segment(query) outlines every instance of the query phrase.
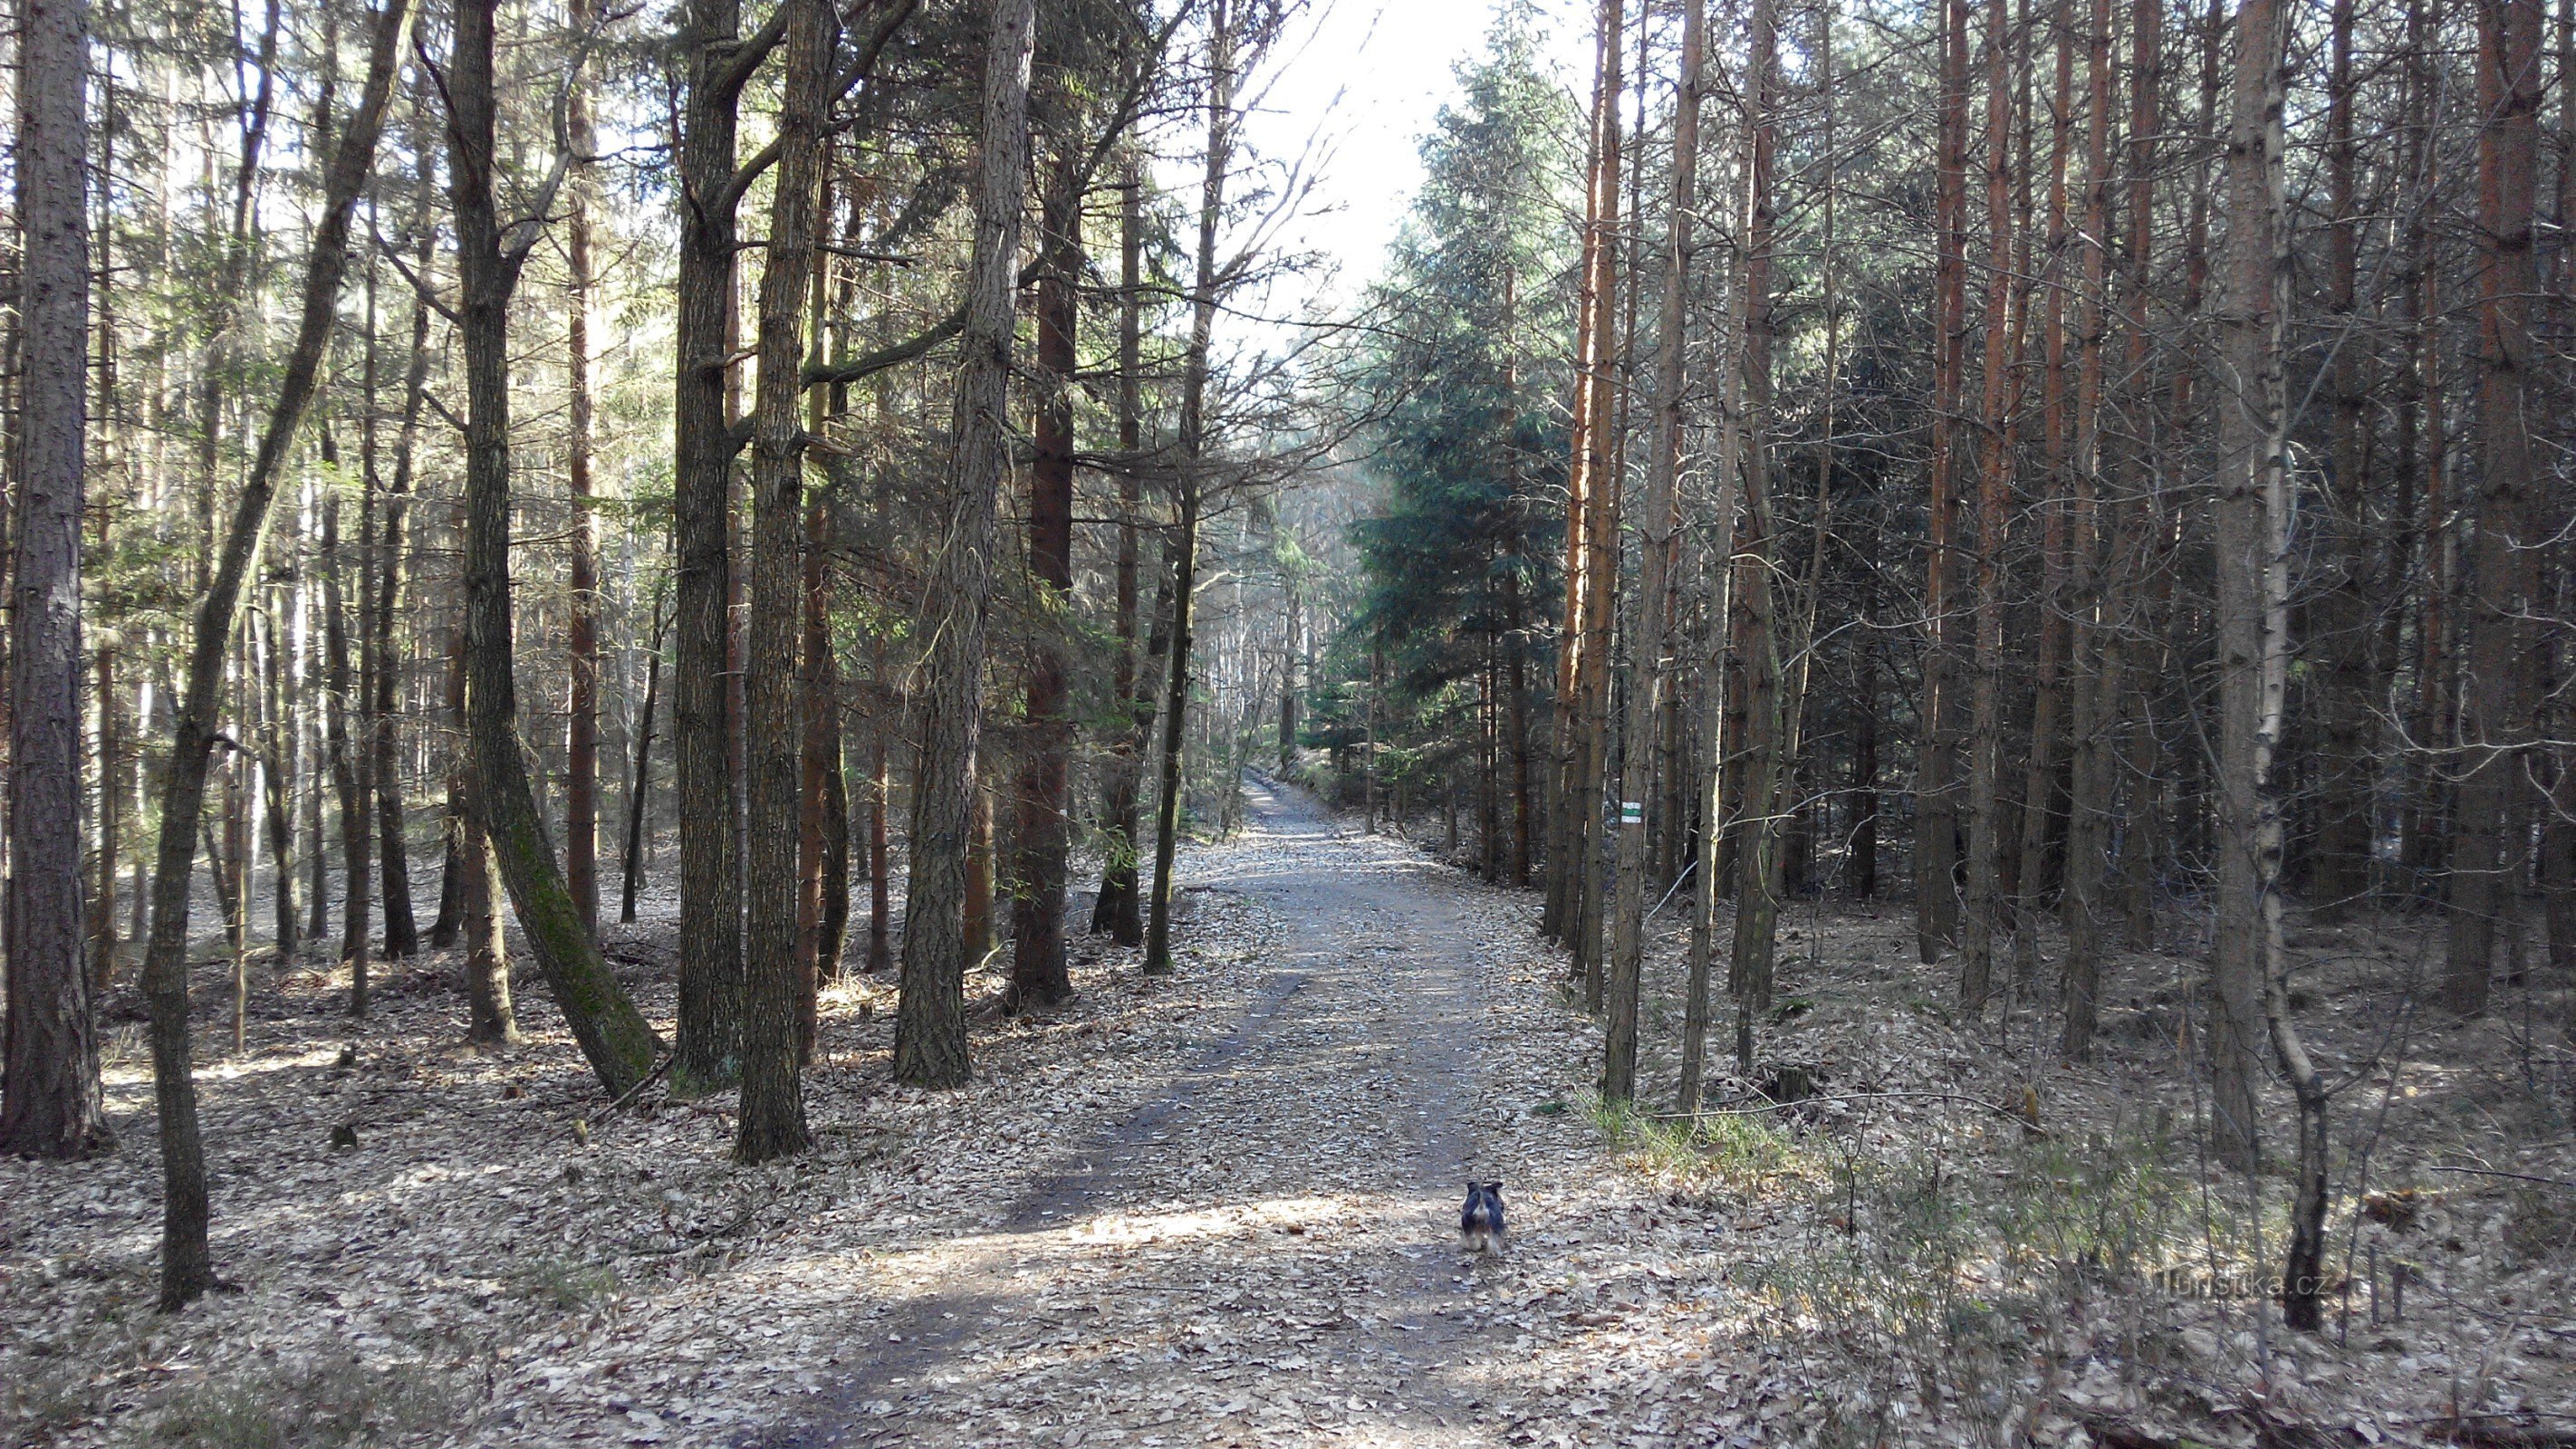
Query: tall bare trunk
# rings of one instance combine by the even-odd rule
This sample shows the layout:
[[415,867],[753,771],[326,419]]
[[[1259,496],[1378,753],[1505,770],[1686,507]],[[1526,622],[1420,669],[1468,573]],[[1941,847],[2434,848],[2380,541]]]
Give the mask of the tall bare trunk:
[[1957,941],[1958,927],[1955,691],[1956,653],[1955,588],[1960,456],[1957,433],[1964,388],[1966,329],[1966,162],[1968,39],[1968,0],[1941,0],[1941,83],[1936,193],[1934,306],[1937,318],[1931,417],[1924,602],[1926,636],[1918,721],[1914,862],[1918,954],[1928,966]]
[[2358,311],[2358,253],[2363,220],[2357,201],[2353,50],[2355,0],[2334,0],[2330,22],[2325,153],[2328,193],[2325,344],[2334,350],[2327,378],[2330,467],[2327,588],[2307,613],[2323,668],[2317,685],[2319,822],[2310,848],[2309,886],[2319,907],[2337,911],[2369,890],[2374,785],[2377,773],[2371,730],[2377,687],[2368,591],[2371,559],[2368,343]]
[[967,872],[977,772],[997,489],[1005,457],[1015,270],[1027,139],[1026,105],[1034,32],[1034,0],[994,0],[989,9],[981,110],[981,153],[974,195],[974,230],[946,480],[944,548],[923,613],[939,643],[928,662],[911,836],[911,867],[894,1068],[896,1079],[915,1086],[963,1086],[970,1074],[963,1001]]
[[[399,744],[399,679],[394,634],[395,611],[400,595],[420,417],[426,392],[431,314],[424,300],[414,300],[403,408],[379,545],[380,556],[368,630],[379,656],[371,705],[377,822],[387,958],[402,959],[418,954],[419,940],[412,899]],[[425,275],[431,243],[425,226],[414,272]],[[422,177],[422,210],[426,210],[427,177]]]
[[2222,371],[2218,394],[2219,495],[2214,520],[2220,686],[2218,889],[2210,1040],[2214,1137],[2223,1160],[2250,1172],[2259,1158],[2255,1052],[2261,1038],[2268,941],[2276,937],[2280,812],[2267,774],[2280,720],[2272,664],[2280,646],[2267,629],[2271,571],[2287,566],[2277,551],[2271,503],[2284,489],[2286,393],[2282,343],[2288,249],[2282,183],[2285,17],[2277,0],[2245,0],[2237,14],[2237,57],[2226,143],[2226,203],[2230,219],[2222,298]]
[[2466,626],[2468,675],[2460,688],[2459,727],[2466,769],[2459,785],[2449,892],[2450,926],[2442,996],[2446,1009],[2468,1016],[2484,1011],[2499,925],[2509,923],[2525,859],[2519,817],[2529,731],[2530,683],[2543,527],[2534,518],[2528,381],[2532,360],[2532,299],[2538,289],[2533,228],[2538,120],[2542,90],[2540,59],[2542,0],[2479,0],[2480,217],[2478,445],[2479,483]]
[[[593,405],[590,360],[590,320],[592,284],[592,214],[589,158],[597,149],[587,84],[576,74],[565,98],[567,136],[577,156],[569,181],[565,225],[568,424],[566,474],[573,512],[567,543],[567,625],[568,713],[566,726],[564,875],[567,889],[585,929],[596,935],[598,923],[598,813],[599,629],[601,608],[597,522],[593,504]],[[574,0],[569,18],[576,35],[584,34],[595,24],[593,0]]]
[[1185,717],[1190,674],[1199,530],[1207,481],[1202,471],[1206,452],[1206,391],[1218,285],[1216,243],[1232,149],[1235,65],[1232,0],[1215,0],[1210,12],[1206,128],[1189,342],[1184,360],[1177,442],[1178,523],[1174,534],[1168,670],[1164,694],[1154,868],[1148,898],[1143,971],[1153,975],[1174,971],[1170,940],[1174,870],[1184,784]]
[[734,1160],[750,1165],[803,1152],[810,1143],[802,1097],[803,1001],[812,996],[814,961],[798,947],[799,850],[803,791],[797,658],[803,619],[804,451],[802,370],[806,351],[805,306],[812,297],[838,13],[831,0],[789,0],[776,175],[757,315],[757,394],[752,451],[753,532],[745,654],[746,760],[751,825],[747,841],[743,1075]]
[[[2072,530],[2069,819],[2060,906],[2065,935],[2060,1052],[2071,1057],[2085,1053],[2098,1026],[2101,892],[2105,876],[2112,781],[2111,727],[2119,656],[2116,632],[2108,627],[2100,508],[2103,453],[2100,425],[2109,324],[2110,108],[2111,0],[2092,0],[2089,34],[2088,176],[2084,232],[2086,239],[2074,467],[2078,500]],[[2131,87],[2131,335],[2128,340],[2132,374],[2144,358],[2143,312],[2152,215],[2152,149],[2160,78],[2161,0],[2136,0],[2133,16]]]
[[[96,1027],[85,966],[80,797],[81,703],[80,519],[85,490],[90,237],[84,170],[87,155],[87,17],[79,0],[25,0],[19,33],[16,156],[17,217],[25,239],[18,278],[22,369],[10,596],[8,810],[6,1068],[0,1068],[0,1150],[54,1158],[84,1157],[111,1141],[102,1108]],[[175,1029],[184,1048],[184,999]],[[184,1080],[184,1049],[171,1067]]]
[[1120,330],[1116,392],[1120,506],[1115,567],[1115,625],[1118,647],[1113,676],[1113,697],[1127,714],[1126,726],[1113,742],[1103,807],[1105,865],[1091,924],[1093,933],[1109,933],[1121,946],[1141,945],[1143,930],[1138,871],[1142,772],[1152,719],[1151,667],[1138,668],[1138,530],[1141,510],[1141,319],[1142,255],[1141,176],[1132,164],[1120,188]]
[[1634,1097],[1643,936],[1647,836],[1644,801],[1653,788],[1654,736],[1671,683],[1666,655],[1676,534],[1676,498],[1683,439],[1684,377],[1691,229],[1695,206],[1704,21],[1700,0],[1684,0],[1662,293],[1658,310],[1659,346],[1654,384],[1652,454],[1640,528],[1642,568],[1626,730],[1602,1094],[1608,1102],[1626,1102]]
[[1574,948],[1576,970],[1583,966],[1580,933],[1593,837],[1589,823],[1601,804],[1592,784],[1598,777],[1588,713],[1596,635],[1590,623],[1598,609],[1595,529],[1603,517],[1597,493],[1606,481],[1610,390],[1607,361],[1613,346],[1620,149],[1618,103],[1621,93],[1623,0],[1600,0],[1596,22],[1596,74],[1586,172],[1587,210],[1579,269],[1566,533],[1564,613],[1559,631],[1554,774],[1546,849],[1548,888],[1541,929],[1544,935]]
[[647,665],[646,688],[637,725],[627,793],[627,818],[622,862],[621,923],[632,923],[637,919],[637,899],[643,879],[644,832],[649,795],[651,750],[657,724],[667,619],[658,590],[653,603],[653,625]]
[[2002,570],[2013,477],[2013,451],[2007,433],[2013,401],[2014,345],[2012,310],[2014,219],[2011,203],[2013,173],[2010,28],[2006,0],[1989,0],[1985,25],[1987,100],[1985,124],[1988,246],[1981,413],[1974,658],[1969,732],[1968,855],[1961,935],[1961,1000],[1970,1015],[1983,1010],[1992,988],[1993,942],[2006,903],[2001,886],[2001,679],[2003,636]]
[[738,1078],[743,984],[743,868],[727,684],[734,678],[727,621],[733,585],[729,533],[731,472],[742,443],[733,434],[728,382],[732,349],[731,305],[741,191],[736,169],[738,95],[762,56],[741,43],[739,0],[691,0],[683,37],[690,50],[690,81],[678,140],[679,244],[675,285],[674,473],[673,477],[676,635],[673,729],[680,858],[679,994],[673,1087],[685,1093],[709,1091]]
[[1072,390],[1077,362],[1075,279],[1082,264],[1077,156],[1069,146],[1054,160],[1042,207],[1035,360],[1045,381],[1037,412],[1027,545],[1030,584],[1039,609],[1027,667],[1026,722],[1017,798],[1013,864],[1014,954],[1009,993],[1015,1004],[1048,1007],[1072,996],[1062,934],[1069,853],[1069,761],[1073,724],[1068,709],[1068,659],[1062,629],[1071,606],[1074,476]]
[[1736,648],[1745,684],[1745,737],[1736,912],[1727,985],[1736,1003],[1736,1059],[1738,1072],[1750,1075],[1754,1057],[1754,1018],[1771,1006],[1780,871],[1778,818],[1785,748],[1773,577],[1780,538],[1770,492],[1768,440],[1773,330],[1770,273],[1777,211],[1772,192],[1776,128],[1777,59],[1775,18],[1771,0],[1754,0],[1750,13],[1745,104],[1747,198],[1743,272],[1743,482],[1746,532],[1735,548],[1734,612]]

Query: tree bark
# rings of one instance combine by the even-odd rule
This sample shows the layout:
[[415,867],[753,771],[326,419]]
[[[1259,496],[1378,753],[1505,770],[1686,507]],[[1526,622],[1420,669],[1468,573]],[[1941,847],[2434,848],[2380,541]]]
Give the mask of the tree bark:
[[1956,623],[1952,617],[1958,504],[1957,421],[1964,392],[1966,198],[1967,0],[1942,0],[1941,81],[1936,198],[1934,304],[1937,320],[1931,417],[1924,604],[1927,620],[1917,747],[1915,877],[1918,954],[1926,965],[1934,963],[1958,938],[1956,744],[1953,726]]
[[747,833],[743,1076],[734,1159],[747,1165],[802,1153],[811,1144],[802,1100],[802,1000],[812,991],[811,960],[798,952],[799,827],[803,792],[799,740],[798,653],[802,618],[803,470],[805,441],[800,412],[806,304],[811,295],[838,13],[829,0],[788,0],[786,62],[769,233],[758,296],[757,393],[752,451],[753,532],[745,658],[746,758],[751,828]]
[[1988,0],[1985,33],[1987,73],[1986,142],[1988,285],[1984,316],[1977,549],[1974,560],[1976,593],[1969,737],[1968,856],[1961,928],[1961,1004],[1972,1017],[1984,1010],[1992,990],[1993,942],[2007,904],[2001,884],[2001,680],[2004,616],[2002,569],[2013,480],[2013,449],[2007,433],[2013,402],[2014,343],[2012,313],[2014,218],[2011,203],[2013,169],[2010,30],[2006,0]]
[[2527,389],[2531,362],[2531,300],[2538,290],[2533,227],[2538,119],[2542,90],[2540,60],[2541,0],[2479,0],[2479,112],[2486,120],[2479,139],[2480,236],[2478,437],[2479,485],[2466,624],[2468,676],[2461,687],[2459,730],[2466,768],[2459,785],[2449,892],[2450,926],[2442,994],[2444,1007],[2463,1016],[2485,1010],[2499,926],[2509,921],[2525,860],[2518,818],[2528,736],[2539,553],[2546,527],[2535,520]]
[[19,32],[16,157],[17,218],[23,233],[17,302],[22,328],[16,498],[10,589],[8,811],[6,1068],[0,1068],[0,1151],[67,1160],[87,1156],[112,1142],[103,1112],[96,1027],[85,961],[80,800],[81,704],[80,521],[85,489],[90,240],[84,167],[87,156],[87,14],[80,0],[25,0]]
[[1736,903],[1728,985],[1736,1004],[1736,1058],[1738,1073],[1750,1076],[1754,1058],[1754,1018],[1771,1007],[1779,876],[1778,827],[1784,732],[1772,580],[1779,538],[1768,486],[1768,444],[1773,326],[1769,279],[1775,216],[1772,182],[1776,128],[1776,20],[1771,0],[1755,0],[1751,7],[1745,87],[1746,175],[1742,351],[1744,536],[1735,541],[1734,608],[1736,650],[1745,681],[1746,720]]
[[[576,912],[586,931],[597,937],[599,895],[598,876],[599,554],[593,495],[593,403],[590,370],[590,314],[593,279],[590,157],[597,149],[587,84],[577,70],[568,83],[564,104],[568,139],[576,157],[569,179],[565,226],[568,426],[566,442],[566,475],[573,513],[567,539],[567,618],[568,714],[566,726],[564,879]],[[569,20],[577,38],[595,26],[594,0],[572,0]]]
[[[413,907],[400,758],[398,667],[394,639],[394,619],[401,588],[420,416],[426,392],[431,314],[424,299],[415,299],[401,424],[396,437],[393,473],[387,492],[375,597],[368,626],[379,656],[371,714],[386,954],[390,960],[416,956],[420,945]],[[414,271],[425,276],[431,244],[425,225]],[[426,213],[428,182],[423,176],[421,212]]]
[[2371,734],[2376,688],[2370,619],[2369,423],[2368,343],[2359,331],[2358,258],[2363,219],[2357,202],[2353,56],[2354,0],[2333,0],[2330,21],[2325,150],[2327,190],[2325,345],[2333,349],[2325,388],[2328,398],[2329,515],[2325,521],[2329,574],[2324,591],[2307,612],[2322,667],[2316,686],[2318,723],[2318,824],[2309,849],[2308,885],[2317,907],[2332,914],[2369,892],[2374,786],[2378,769]]
[[2274,644],[2266,638],[2268,572],[2280,566],[2267,509],[2285,470],[2286,383],[2282,356],[2287,250],[2281,168],[2286,22],[2278,0],[2245,0],[2236,15],[2237,57],[2226,143],[2226,202],[2230,219],[2225,263],[2218,443],[2221,472],[2214,524],[2220,690],[2218,889],[2210,1036],[2213,1135],[2222,1161],[2251,1173],[2260,1159],[2255,1052],[2263,1033],[2266,921],[2279,907],[2266,878],[2277,873],[2281,824],[2267,775],[2278,711],[2266,709]]
[[607,966],[567,892],[531,788],[518,734],[510,584],[509,306],[537,229],[524,222],[506,239],[499,225],[494,188],[496,113],[493,72],[495,0],[466,0],[457,7],[447,85],[450,188],[457,236],[459,333],[466,364],[465,494],[467,515],[464,562],[467,729],[480,823],[498,859],[499,873],[552,994],[587,1061],[612,1097],[623,1093],[647,1076],[661,1044]]
[[1626,725],[1616,880],[1616,902],[1601,1090],[1605,1101],[1624,1104],[1634,1098],[1643,947],[1647,833],[1643,804],[1653,788],[1656,731],[1670,684],[1667,658],[1677,490],[1682,455],[1687,305],[1696,183],[1704,20],[1701,0],[1684,0],[1658,329],[1659,345],[1654,384],[1652,454],[1640,533],[1641,579]]
[[1026,107],[1034,34],[1034,0],[991,0],[981,102],[981,151],[974,190],[974,233],[951,429],[940,556],[922,615],[937,646],[929,653],[910,845],[911,864],[893,1075],[910,1086],[956,1087],[970,1078],[963,995],[967,869],[977,776],[997,488],[1005,461],[1013,302],[1027,133]]
[[[2068,825],[2060,909],[2066,944],[2062,974],[2060,1052],[2070,1058],[2085,1054],[2098,1025],[2102,889],[2107,865],[2113,756],[2111,735],[2120,649],[2106,609],[2099,508],[2103,455],[2100,424],[2109,321],[2108,266],[2111,0],[2092,0],[2089,72],[2093,106],[2088,122],[2085,288],[2082,300],[2075,477],[2079,494],[2073,544]],[[2152,223],[2152,152],[2161,77],[2161,0],[2135,0],[2132,25],[2131,110],[2129,376],[2143,371],[2146,344],[2144,314]]]
[[1008,998],[1015,1007],[1058,1005],[1073,995],[1062,931],[1070,847],[1068,779],[1073,723],[1068,710],[1068,657],[1063,632],[1071,618],[1074,473],[1072,390],[1078,361],[1075,283],[1082,264],[1078,156],[1068,140],[1054,164],[1043,201],[1038,263],[1036,360],[1040,377],[1026,552],[1036,616],[1027,661],[1025,742],[1017,791],[1013,862],[1014,954]]
[[371,163],[410,16],[406,0],[388,0],[374,20],[368,72],[357,108],[337,140],[325,172],[324,203],[316,222],[304,279],[297,331],[257,448],[195,613],[186,686],[179,702],[164,783],[153,885],[153,914],[144,967],[164,1179],[164,1213],[159,1305],[175,1311],[217,1283],[207,1240],[208,1198],[190,1057],[186,965],[189,895],[222,679],[243,583],[251,574],[288,447],[313,394],[346,266],[350,215]]
[[1586,168],[1587,209],[1579,262],[1564,567],[1564,609],[1559,631],[1554,753],[1545,850],[1548,889],[1540,929],[1548,938],[1576,949],[1576,969],[1581,967],[1580,926],[1588,874],[1587,817],[1598,814],[1599,801],[1589,785],[1598,775],[1590,756],[1584,703],[1594,641],[1588,622],[1595,610],[1592,530],[1600,513],[1593,497],[1606,466],[1607,441],[1600,436],[1610,409],[1606,365],[1614,326],[1617,216],[1619,204],[1619,128],[1624,0],[1600,0],[1596,22],[1596,70]]
[[339,500],[335,493],[324,503],[322,576],[325,647],[326,727],[332,781],[340,812],[340,841],[345,875],[340,957],[352,973],[348,1014],[363,1018],[369,1005],[368,927],[372,900],[372,822],[367,789],[372,777],[352,738],[351,717],[358,702],[358,690],[350,665],[346,596],[342,581],[338,522]]
[[629,777],[620,923],[633,923],[637,917],[637,897],[642,885],[644,833],[650,776],[650,762],[658,709],[667,618],[657,592],[654,604],[654,622],[647,668],[646,688],[636,733],[634,757]]
[[675,321],[678,357],[674,385],[674,550],[676,581],[676,647],[673,731],[680,854],[679,1001],[673,1088],[686,1095],[709,1091],[738,1079],[743,982],[743,868],[729,720],[730,476],[741,443],[734,437],[728,397],[731,298],[737,242],[736,136],[738,94],[761,56],[742,47],[739,0],[691,0],[682,40],[690,49],[690,78],[676,160],[681,190]]
[[1141,782],[1152,719],[1151,654],[1140,669],[1137,654],[1138,613],[1139,519],[1142,510],[1141,445],[1142,178],[1132,164],[1121,186],[1120,255],[1120,328],[1116,396],[1118,444],[1123,461],[1119,474],[1120,506],[1114,578],[1117,652],[1113,667],[1113,696],[1129,716],[1109,759],[1103,811],[1105,865],[1090,927],[1093,934],[1108,933],[1122,947],[1142,945],[1143,929],[1138,874]]
[[1184,778],[1185,725],[1190,672],[1199,526],[1206,480],[1201,471],[1206,450],[1205,399],[1218,286],[1216,243],[1232,146],[1234,92],[1232,0],[1214,0],[1210,18],[1205,154],[1199,213],[1191,328],[1184,361],[1177,441],[1178,522],[1173,545],[1173,580],[1168,669],[1161,721],[1163,731],[1154,866],[1148,902],[1143,972],[1166,975],[1175,969],[1170,949],[1171,910]]

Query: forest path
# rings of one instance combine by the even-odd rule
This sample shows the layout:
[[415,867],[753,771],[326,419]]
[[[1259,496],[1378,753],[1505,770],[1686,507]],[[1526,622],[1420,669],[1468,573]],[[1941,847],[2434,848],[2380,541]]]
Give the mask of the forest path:
[[841,1343],[844,1381],[805,1422],[749,1441],[778,1449],[839,1444],[1102,1443],[1469,1445],[1501,1441],[1483,1425],[1495,1365],[1479,1339],[1480,1301],[1499,1291],[1504,1267],[1457,1252],[1454,1214],[1467,1176],[1513,1176],[1478,1153],[1475,1125],[1485,1013],[1475,969],[1478,924],[1455,874],[1392,842],[1348,834],[1306,796],[1251,781],[1251,841],[1211,859],[1192,884],[1207,891],[1257,893],[1291,938],[1270,943],[1252,1010],[1166,1091],[1032,1185],[997,1230],[887,1256],[885,1270],[928,1291],[876,1314],[868,1342]]

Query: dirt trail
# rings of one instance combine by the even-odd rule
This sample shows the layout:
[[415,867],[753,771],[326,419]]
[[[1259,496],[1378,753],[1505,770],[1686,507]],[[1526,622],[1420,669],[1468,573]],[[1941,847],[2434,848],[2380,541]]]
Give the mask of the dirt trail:
[[1479,1301],[1498,1284],[1497,1265],[1462,1258],[1454,1246],[1454,1212],[1467,1176],[1511,1174],[1477,1155],[1478,1050],[1483,1029],[1471,919],[1420,856],[1347,832],[1300,794],[1252,785],[1252,847],[1225,852],[1195,883],[1210,891],[1258,893],[1291,935],[1266,952],[1268,972],[1250,1012],[1162,1096],[1066,1158],[1017,1202],[998,1231],[930,1246],[892,1273],[936,1275],[928,1294],[882,1310],[865,1326],[875,1344],[843,1343],[844,1382],[804,1422],[743,1441],[767,1449],[844,1444],[1304,1442],[1467,1445],[1498,1441],[1478,1423],[1487,1392],[1476,1373]]

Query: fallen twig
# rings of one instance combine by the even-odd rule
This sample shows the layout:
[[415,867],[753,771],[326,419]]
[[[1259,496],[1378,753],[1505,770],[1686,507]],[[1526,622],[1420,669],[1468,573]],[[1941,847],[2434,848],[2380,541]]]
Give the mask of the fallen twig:
[[1838,1093],[1819,1093],[1787,1101],[1769,1102],[1761,1106],[1706,1108],[1691,1112],[1670,1112],[1649,1114],[1650,1120],[1663,1121],[1695,1120],[1703,1117],[1763,1115],[1816,1102],[1901,1098],[1938,1100],[1972,1105],[2012,1121],[2033,1132],[2048,1135],[2046,1129],[2028,1118],[2023,1111],[1965,1094],[1927,1090],[1891,1090],[1885,1091]]
[[2569,1190],[2576,1190],[2576,1182],[2553,1178],[2473,1167],[2442,1165],[2433,1165],[2430,1170],[2438,1172],[2448,1172],[2513,1180],[2557,1187]]

